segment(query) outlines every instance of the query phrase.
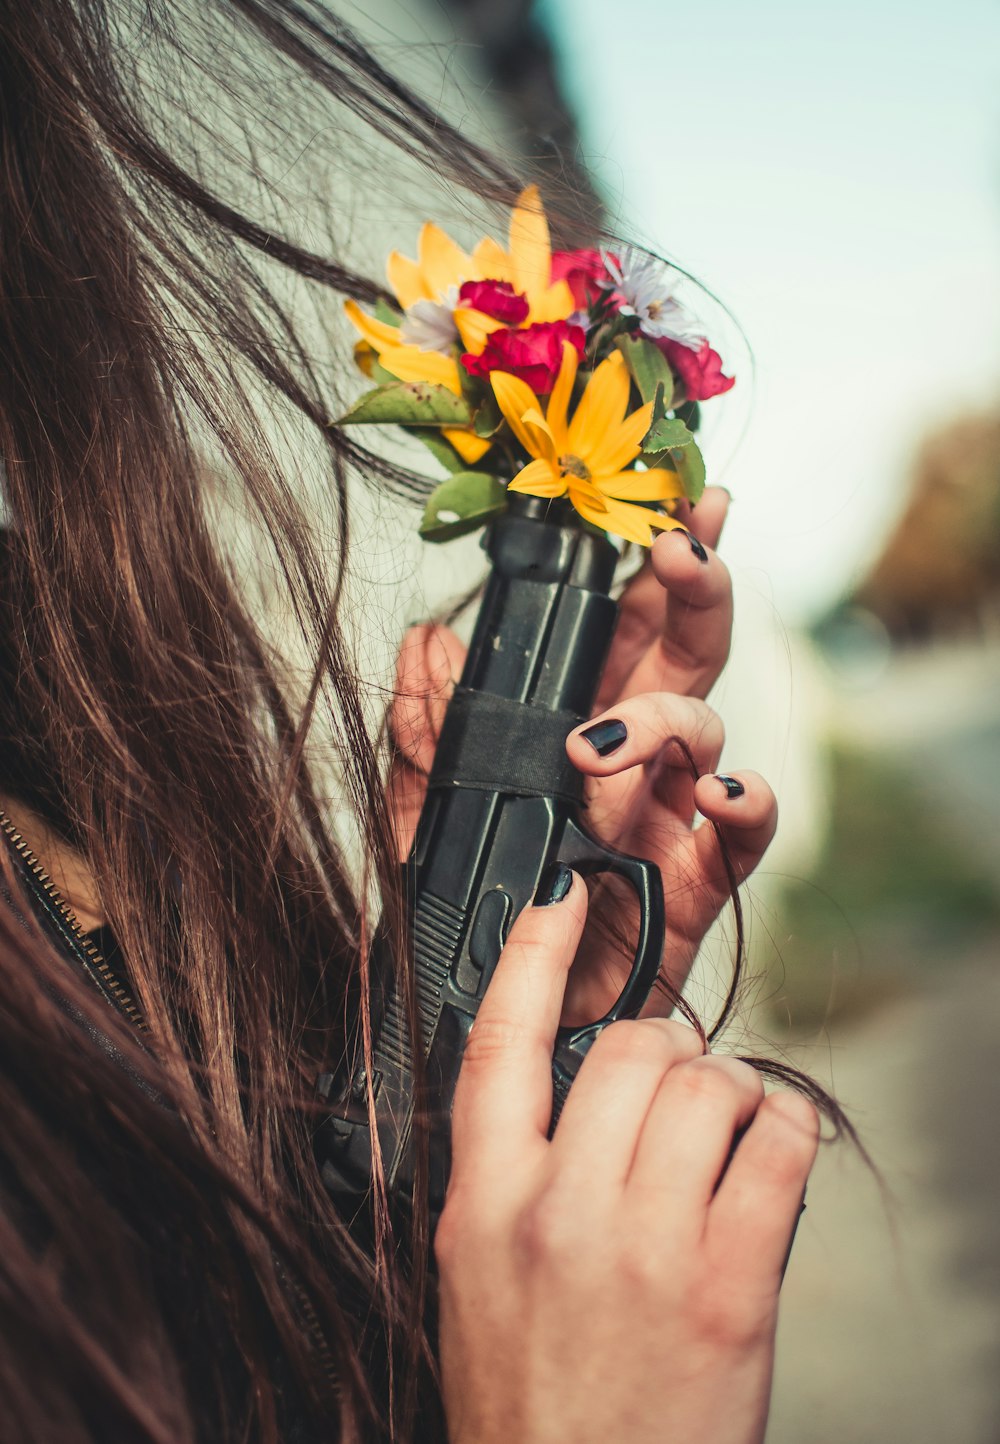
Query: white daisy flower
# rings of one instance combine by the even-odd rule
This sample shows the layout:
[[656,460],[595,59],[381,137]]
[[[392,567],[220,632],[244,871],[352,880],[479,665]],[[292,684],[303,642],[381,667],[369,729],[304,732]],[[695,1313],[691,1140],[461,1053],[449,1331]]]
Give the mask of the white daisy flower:
[[408,308],[400,328],[400,338],[403,343],[414,345],[425,351],[437,351],[447,355],[459,337],[453,314],[458,302],[458,286],[451,286],[439,301],[424,299],[417,301]]
[[617,290],[624,298],[625,303],[620,308],[621,314],[637,316],[643,334],[652,339],[670,338],[697,352],[702,346],[705,338],[696,321],[673,294],[683,277],[653,257],[632,248],[626,248],[618,259],[605,253],[605,264]]

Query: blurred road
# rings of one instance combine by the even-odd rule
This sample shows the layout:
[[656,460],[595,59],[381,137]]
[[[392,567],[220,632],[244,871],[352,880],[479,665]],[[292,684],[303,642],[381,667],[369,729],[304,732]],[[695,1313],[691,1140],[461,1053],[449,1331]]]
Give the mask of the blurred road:
[[[822,1152],[786,1279],[775,1396],[767,1444],[999,1444],[1000,1432],[1000,955],[981,943],[950,959],[930,978],[923,973],[910,997],[883,1005],[857,1023],[845,1023],[803,1057],[804,1065],[831,1082],[861,1130],[886,1183],[886,1196],[846,1145]],[[934,805],[942,828],[1000,871],[1000,652],[976,648],[902,658],[873,689],[841,698],[834,725],[840,739],[889,755]]]
[[[775,1398],[767,1444],[997,1444],[1000,1435],[1000,1163],[996,1126],[1000,1110],[1000,971],[994,958],[961,959],[947,985],[885,1009],[836,1037],[830,1060],[837,1093],[858,1124],[888,1187],[886,1199],[858,1159],[843,1144],[822,1150],[786,1279]],[[812,1062],[821,1074],[825,1060],[819,1055]]]

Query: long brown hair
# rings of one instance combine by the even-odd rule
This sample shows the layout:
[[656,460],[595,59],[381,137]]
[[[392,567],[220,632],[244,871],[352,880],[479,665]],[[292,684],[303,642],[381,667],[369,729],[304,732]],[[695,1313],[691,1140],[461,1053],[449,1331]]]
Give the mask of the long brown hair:
[[[258,71],[294,114],[296,97],[318,96],[349,139],[362,125],[432,172],[483,197],[510,201],[516,182],[383,69],[327,7],[309,0],[229,0],[105,5],[104,0],[2,0],[0,19],[0,445],[11,528],[3,553],[3,786],[41,810],[87,858],[145,1018],[145,1043],[104,1015],[45,946],[5,911],[0,921],[0,1411],[5,1439],[33,1441],[291,1439],[291,1417],[312,1418],[310,1438],[411,1437],[421,1349],[421,1285],[357,1249],[326,1199],[310,1154],[315,1076],[344,1053],[364,942],[364,913],[309,764],[307,737],[319,712],[338,743],[338,780],[359,823],[367,872],[392,916],[396,882],[380,760],[338,616],[352,465],[403,488],[409,479],[327,426],[339,402],[275,276],[283,272],[370,303],[379,287],[224,197],[175,121],[191,103],[182,95],[171,124],[157,108],[176,77],[212,75],[221,96]],[[237,496],[276,576],[312,672],[294,699],[212,517],[220,499]],[[334,566],[325,561],[261,410],[265,392],[288,425],[297,416],[318,439],[336,536]],[[143,1089],[95,1043],[80,1017],[111,1037]],[[359,1338],[390,1335],[386,1360],[368,1356]]]
[[[352,469],[404,493],[421,483],[327,425],[340,409],[336,372],[320,361],[289,284],[303,282],[321,311],[343,294],[371,303],[380,287],[342,262],[336,235],[311,249],[275,218],[255,163],[259,136],[242,135],[248,207],[199,142],[236,151],[241,107],[257,81],[287,140],[332,129],[348,150],[373,135],[446,192],[507,205],[520,183],[388,72],[319,0],[0,0],[0,459],[11,526],[0,548],[0,787],[40,811],[87,859],[145,1022],[140,1035],[77,982],[17,907],[0,910],[0,1414],[10,1444],[185,1444],[444,1437],[423,1323],[425,1224],[419,1209],[403,1267],[382,1233],[373,1258],[353,1240],[322,1189],[312,1155],[314,1080],[352,1045],[371,929],[364,898],[376,895],[403,959],[406,952],[383,760],[341,616]],[[270,640],[219,516],[240,517],[278,583],[306,678],[291,675]],[[323,545],[277,435],[297,428],[318,458],[333,545]],[[330,822],[329,784],[312,739],[334,738],[336,784],[358,829],[350,864]]]

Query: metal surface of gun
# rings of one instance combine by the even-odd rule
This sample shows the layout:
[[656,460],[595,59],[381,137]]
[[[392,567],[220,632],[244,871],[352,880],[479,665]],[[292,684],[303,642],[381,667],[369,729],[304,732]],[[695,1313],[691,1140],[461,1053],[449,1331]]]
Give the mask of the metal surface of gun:
[[[578,818],[583,778],[567,761],[564,743],[569,730],[590,716],[617,618],[617,606],[609,594],[619,553],[606,538],[578,526],[566,511],[529,497],[512,497],[509,511],[492,523],[483,542],[493,563],[461,679],[448,708],[407,871],[417,1008],[431,1116],[429,1174],[431,1215],[442,1207],[449,1167],[450,1109],[465,1043],[513,919],[531,901],[545,868],[557,858],[586,876],[614,872],[631,884],[638,899],[638,933],[631,972],[619,997],[605,1016],[584,1026],[560,1028],[553,1059],[554,1124],[583,1058],[603,1028],[616,1019],[635,1016],[649,993],[660,965],[664,939],[663,893],[659,871],[652,863],[616,852],[589,834]],[[393,960],[380,955],[378,942],[373,950],[373,1090],[377,1137],[390,1196],[404,1200],[412,1185],[413,1069],[405,1007],[395,988]],[[368,1193],[372,1160],[365,1068],[360,1066],[351,1076],[327,1075],[320,1085],[333,1110],[319,1132],[318,1149],[325,1184],[349,1209]]]

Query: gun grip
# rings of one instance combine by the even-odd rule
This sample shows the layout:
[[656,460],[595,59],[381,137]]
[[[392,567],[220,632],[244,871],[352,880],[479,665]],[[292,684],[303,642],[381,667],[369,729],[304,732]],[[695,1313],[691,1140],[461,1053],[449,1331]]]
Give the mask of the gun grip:
[[579,1027],[561,1027],[557,1034],[553,1063],[554,1090],[552,1128],[556,1125],[566,1096],[584,1058],[598,1036],[613,1021],[636,1017],[652,989],[661,964],[665,940],[665,917],[662,879],[658,868],[650,861],[616,851],[595,838],[570,816],[555,855],[586,877],[610,871],[625,879],[635,891],[639,907],[639,929],[631,971],[618,997],[602,1018]]

